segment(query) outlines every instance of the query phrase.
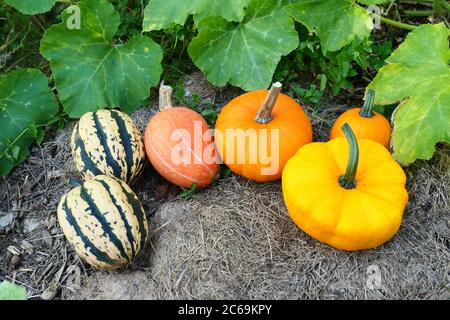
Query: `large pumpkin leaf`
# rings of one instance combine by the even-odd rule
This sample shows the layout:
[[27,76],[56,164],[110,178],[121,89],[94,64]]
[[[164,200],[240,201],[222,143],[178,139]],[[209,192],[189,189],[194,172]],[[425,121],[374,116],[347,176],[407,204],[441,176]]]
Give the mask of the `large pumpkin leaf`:
[[160,30],[168,26],[173,23],[180,24],[180,25],[184,24],[188,16],[192,14],[195,15],[197,20],[210,16],[220,16],[229,21],[241,21],[244,16],[244,9],[251,0],[228,0],[225,5],[223,0],[189,0],[185,1],[175,0],[150,0],[149,3],[145,9],[143,27],[144,31]]
[[37,136],[39,126],[44,125],[54,117],[58,110],[58,106],[53,95],[48,86],[48,78],[36,69],[22,69],[10,73],[0,79],[0,176],[6,176],[12,169],[12,168],[27,158],[29,151],[29,146]]
[[316,32],[321,42],[323,51],[337,51],[353,41],[357,36],[361,39],[369,36],[373,27],[373,20],[368,12],[354,1],[350,0],[300,0],[296,2],[285,7],[285,11],[297,21],[305,25],[310,32]]
[[223,86],[228,82],[246,90],[251,90],[267,88],[272,80],[272,77],[278,63],[283,55],[287,55],[297,47],[299,42],[294,22],[281,8],[285,1],[269,0],[253,0],[246,11],[246,15],[241,23],[229,22],[223,18],[214,16],[203,19],[198,26],[199,34],[192,42],[188,50],[189,54],[195,63],[206,75],[214,85]]
[[50,60],[60,98],[65,110],[71,117],[76,118],[87,112],[105,108],[120,107],[126,112],[130,112],[136,109],[149,95],[149,88],[158,84],[162,70],[161,63],[163,53],[159,45],[148,37],[141,35],[135,36],[125,43],[113,40],[120,23],[120,19],[112,4],[105,0],[87,0],[78,3],[81,14],[81,29],[68,29],[66,22],[70,17],[68,10],[63,14],[63,22],[50,28],[45,34],[41,42],[41,52],[46,59]]
[[58,0],[5,0],[5,2],[15,8],[22,13],[30,15],[33,15],[46,12],[50,10],[55,4]]
[[23,286],[17,285],[5,280],[5,281],[1,282],[0,285],[0,301],[11,300],[26,300],[27,298],[26,288]]
[[424,25],[409,33],[405,40],[393,54],[387,59],[388,65],[384,66],[369,87],[376,91],[376,103],[384,105],[403,101],[394,114],[394,127],[392,138],[394,156],[402,165],[407,165],[418,159],[430,159],[434,153],[436,143],[442,141],[450,142],[450,69],[449,65],[450,53],[448,39],[450,32],[443,23],[436,25]]

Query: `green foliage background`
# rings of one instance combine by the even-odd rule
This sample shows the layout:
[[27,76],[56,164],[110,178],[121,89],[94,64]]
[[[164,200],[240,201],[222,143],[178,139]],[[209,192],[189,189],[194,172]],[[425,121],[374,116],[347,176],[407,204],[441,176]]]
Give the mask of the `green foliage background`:
[[[62,1],[6,0],[0,3],[0,80],[0,89],[16,96],[21,103],[12,103],[6,94],[0,95],[0,115],[11,124],[15,120],[10,114],[26,113],[18,126],[9,125],[0,139],[0,175],[6,175],[28,155],[28,148],[34,140],[42,140],[45,127],[61,126],[71,118],[77,118],[86,112],[104,108],[121,108],[128,113],[144,104],[150,95],[150,88],[156,86],[162,78],[178,86],[183,75],[199,68],[211,83],[218,86],[233,85],[248,91],[267,87],[275,80],[291,83],[291,90],[306,103],[319,104],[325,95],[338,96],[354,91],[360,92],[380,73],[372,86],[377,88],[378,104],[397,104],[413,96],[394,118],[393,147],[395,157],[404,165],[419,159],[430,159],[437,141],[450,141],[448,96],[444,95],[434,103],[426,103],[435,97],[429,89],[438,82],[436,77],[448,77],[448,41],[431,47],[427,52],[414,52],[414,41],[426,41],[431,38],[444,39],[448,31],[449,3],[445,1],[421,0],[414,5],[398,0],[231,0],[224,7],[223,0],[66,0]],[[384,82],[393,77],[388,64],[403,64],[391,53],[404,40],[407,32],[431,21],[441,27],[419,28],[420,40],[413,38],[403,46],[409,48],[405,60],[419,61],[425,68],[413,68],[417,75],[411,79],[407,72],[395,79],[397,85],[410,86],[415,89],[397,97]],[[36,70],[26,71],[34,74],[44,96],[51,101],[45,117],[26,108],[41,105],[41,100],[13,90],[26,86],[31,78],[12,73],[18,68],[33,68],[42,71],[38,81]],[[81,9],[81,30],[69,30],[65,23],[73,13],[66,8],[75,4]],[[373,18],[365,8],[374,4],[382,6],[382,30],[374,29]],[[425,70],[438,62],[443,73],[432,72],[429,76]],[[217,114],[207,111],[204,115],[213,126]],[[437,92],[449,92],[448,83],[442,82]],[[419,102],[428,113],[416,116]],[[422,91],[420,76],[430,79]],[[438,126],[423,125],[437,120]],[[43,81],[49,83],[45,89],[42,85]]]

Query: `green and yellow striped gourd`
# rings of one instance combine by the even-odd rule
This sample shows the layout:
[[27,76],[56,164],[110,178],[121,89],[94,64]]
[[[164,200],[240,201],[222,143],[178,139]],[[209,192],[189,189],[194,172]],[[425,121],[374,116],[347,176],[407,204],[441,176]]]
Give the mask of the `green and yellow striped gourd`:
[[127,184],[117,178],[100,175],[75,188],[62,197],[58,207],[58,217],[59,223],[67,239],[74,247],[78,255],[95,268],[100,269],[115,269],[129,264],[139,253],[143,248],[148,237],[148,224],[144,210],[137,197]]
[[76,126],[73,131],[71,144],[73,157],[77,168],[85,180],[90,179],[98,175],[104,175],[116,177],[130,184],[142,172],[146,158],[144,146],[141,134],[131,118],[122,112],[115,110],[100,110],[96,112],[91,112],[84,115]]

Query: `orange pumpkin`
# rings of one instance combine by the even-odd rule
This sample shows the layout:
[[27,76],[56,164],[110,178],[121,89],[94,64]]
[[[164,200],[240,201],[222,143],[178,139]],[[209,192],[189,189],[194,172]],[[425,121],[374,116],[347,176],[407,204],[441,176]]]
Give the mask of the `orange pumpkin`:
[[339,137],[344,137],[344,133],[342,132],[341,128],[345,123],[349,124],[357,139],[369,139],[377,142],[389,149],[390,144],[391,128],[390,122],[382,115],[372,110],[374,103],[375,92],[373,90],[369,89],[366,96],[364,106],[361,108],[353,108],[343,113],[336,121],[332,128],[330,136],[330,140]]
[[156,170],[167,180],[176,185],[186,188],[190,188],[195,184],[197,188],[202,188],[212,183],[218,171],[215,147],[208,125],[202,116],[196,112],[186,107],[173,107],[171,100],[173,89],[169,86],[162,85],[160,89],[160,110],[150,121],[146,129],[144,139],[147,156]]
[[312,126],[306,114],[300,105],[290,97],[281,93],[281,83],[275,83],[270,90],[261,90],[247,93],[236,98],[223,108],[216,123],[215,140],[217,148],[225,164],[235,173],[254,181],[265,182],[277,180],[281,178],[282,171],[286,163],[297,151],[302,146],[312,141]]

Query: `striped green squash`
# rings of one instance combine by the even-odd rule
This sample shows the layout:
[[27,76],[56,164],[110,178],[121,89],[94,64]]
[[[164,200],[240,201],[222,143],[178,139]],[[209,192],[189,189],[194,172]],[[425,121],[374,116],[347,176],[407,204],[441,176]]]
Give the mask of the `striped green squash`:
[[75,188],[62,197],[57,210],[59,223],[67,239],[74,247],[78,255],[95,268],[100,269],[115,269],[129,264],[139,253],[144,246],[148,237],[148,225],[145,213],[137,197],[126,183],[116,178],[100,175]]
[[115,110],[100,110],[96,112],[91,112],[84,115],[76,126],[73,131],[71,143],[73,157],[77,168],[85,180],[90,179],[98,175],[106,175],[118,178],[130,184],[141,172],[146,159],[144,146],[141,134],[131,118],[122,112]]

